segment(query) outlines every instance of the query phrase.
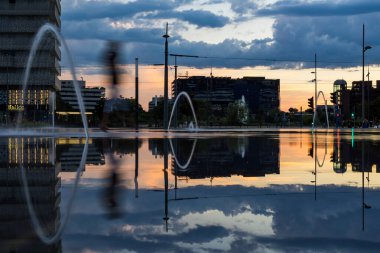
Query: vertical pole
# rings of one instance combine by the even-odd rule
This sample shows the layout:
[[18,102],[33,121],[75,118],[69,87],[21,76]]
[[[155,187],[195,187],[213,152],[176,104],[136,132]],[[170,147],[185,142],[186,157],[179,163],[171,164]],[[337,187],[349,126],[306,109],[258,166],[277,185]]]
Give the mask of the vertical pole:
[[314,105],[315,115],[317,112],[317,55],[315,52],[315,68],[314,72],[315,76],[315,92],[314,101]]
[[370,92],[372,85],[370,87],[369,83],[370,85],[370,79],[369,64],[368,67],[368,74],[367,72],[368,82],[367,96],[368,106],[367,104],[368,109],[367,113],[368,121],[370,121],[370,100],[371,102],[370,96]]
[[[177,56],[175,56],[175,67],[174,65],[175,70],[175,74],[174,89],[174,95],[173,99],[176,99],[178,94],[177,93],[178,90],[177,85],[177,66],[178,68],[177,63]],[[175,108],[174,114],[174,118],[173,123],[176,128],[177,126],[177,108]]]
[[170,37],[168,34],[168,22],[166,25],[166,33],[163,37],[165,38],[165,64],[164,83],[164,111],[163,124],[164,130],[167,130],[168,126],[168,38]]
[[54,90],[52,93],[52,124],[54,130],[55,127],[55,115],[56,99],[56,94]]
[[138,58],[135,58],[135,130],[138,131],[139,129],[139,100],[138,83],[139,83],[138,78]]
[[365,32],[365,26],[363,23],[363,32],[362,49],[362,123],[364,122],[365,116],[365,103],[364,92],[365,94],[364,85],[364,74],[365,54],[364,48]]

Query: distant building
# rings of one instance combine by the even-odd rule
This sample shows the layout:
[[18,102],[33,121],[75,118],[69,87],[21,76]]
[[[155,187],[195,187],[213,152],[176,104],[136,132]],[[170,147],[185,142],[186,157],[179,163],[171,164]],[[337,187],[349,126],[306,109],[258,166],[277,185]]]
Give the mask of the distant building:
[[[348,88],[346,81],[342,80],[336,80],[333,85],[334,94],[330,94],[336,98],[335,105],[337,106],[342,118],[346,120],[351,119],[352,113],[356,117],[361,116],[362,92],[362,81],[353,81],[352,84],[351,89]],[[373,115],[370,110],[370,103],[375,99],[380,97],[380,82],[379,79],[376,83],[376,87],[372,87],[372,81],[364,81],[364,90],[365,108],[365,112],[366,118],[372,119],[380,117],[380,115]]]
[[[86,112],[90,112],[94,111],[96,107],[99,103],[101,99],[105,97],[105,87],[91,87],[93,88],[86,87],[86,82],[82,80],[78,80],[77,83],[79,84]],[[80,111],[78,101],[75,90],[73,80],[61,80],[60,83],[59,95],[63,101],[70,105],[73,110],[77,112]]]
[[[15,116],[18,111],[24,111],[24,117],[30,120],[49,120],[48,116],[53,111],[50,105],[52,92],[58,85],[58,77],[61,72],[59,64],[61,57],[61,53],[59,48],[59,44],[54,36],[49,35],[45,36],[34,59],[33,64],[28,81],[28,90],[26,94],[22,94],[21,86],[22,84],[22,79],[33,38],[40,27],[44,24],[48,22],[60,27],[61,23],[60,19],[61,11],[60,1],[56,0],[4,0],[0,2],[0,112],[1,110],[0,120],[4,123],[15,120]],[[25,101],[25,107],[23,104],[23,98]]]
[[149,103],[148,105],[149,105],[148,111],[151,111],[158,106],[159,103],[163,103],[164,99],[164,97],[163,96],[159,96],[158,98],[157,94],[154,98],[153,96],[152,99]]
[[[265,79],[265,77],[246,77],[235,79],[228,77],[219,77],[191,76],[193,77],[179,78],[177,82],[173,82],[172,95],[174,97],[183,91],[187,92],[193,100],[204,101],[210,103],[214,113],[219,114],[225,114],[229,103],[242,99],[244,97],[251,114],[256,114],[263,113],[278,109],[280,104],[280,79]],[[175,87],[177,84],[177,90]]]

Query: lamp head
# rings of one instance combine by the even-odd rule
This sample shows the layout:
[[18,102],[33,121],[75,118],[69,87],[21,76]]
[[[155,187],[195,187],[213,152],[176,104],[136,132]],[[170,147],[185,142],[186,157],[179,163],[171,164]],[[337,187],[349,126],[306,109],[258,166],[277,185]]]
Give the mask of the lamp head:
[[365,46],[364,51],[364,52],[372,48],[371,46]]

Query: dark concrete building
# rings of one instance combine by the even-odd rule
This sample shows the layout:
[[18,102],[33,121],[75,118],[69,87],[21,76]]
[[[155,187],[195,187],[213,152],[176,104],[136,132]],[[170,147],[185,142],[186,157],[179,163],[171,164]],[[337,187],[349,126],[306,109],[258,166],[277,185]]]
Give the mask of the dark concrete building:
[[[280,79],[265,79],[265,77],[246,77],[235,79],[228,77],[219,77],[194,76],[190,77],[182,78],[177,79],[177,82],[173,82],[172,95],[174,97],[183,91],[187,92],[193,100],[197,100],[210,103],[214,114],[225,114],[229,103],[240,100],[244,97],[249,109],[250,114],[266,113],[272,110],[279,109],[280,101]],[[177,84],[177,90],[175,87]]]
[[[36,33],[41,26],[48,22],[60,27],[61,4],[59,0],[4,0],[0,2],[0,108],[1,112],[0,119],[2,123],[7,123],[14,120],[15,114],[19,111],[23,111],[25,117],[31,120],[42,120],[47,121],[52,110],[51,103],[53,102],[51,98],[53,90],[58,86],[58,77],[60,74],[60,68],[59,63],[61,56],[58,42],[55,37],[50,34],[46,35],[43,40],[34,59],[32,68],[28,82],[29,88],[26,94],[22,94],[21,88],[23,75],[33,39]],[[25,107],[23,104],[23,99],[25,99]],[[32,111],[37,113],[29,113]]]

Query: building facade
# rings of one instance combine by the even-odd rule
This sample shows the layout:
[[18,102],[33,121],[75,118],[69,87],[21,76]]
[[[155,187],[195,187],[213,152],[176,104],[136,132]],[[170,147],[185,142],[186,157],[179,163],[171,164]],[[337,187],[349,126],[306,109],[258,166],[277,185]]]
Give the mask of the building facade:
[[60,0],[5,0],[0,2],[0,108],[2,112],[0,119],[4,124],[14,120],[16,112],[20,111],[24,111],[24,116],[30,120],[48,120],[48,116],[52,110],[50,103],[52,91],[57,87],[60,73],[60,68],[59,63],[61,56],[58,42],[54,36],[50,34],[45,35],[34,59],[28,82],[28,89],[26,95],[21,92],[22,79],[33,38],[40,27],[44,24],[49,22],[59,28],[61,24],[60,18],[61,12]]
[[[361,117],[362,107],[361,109],[362,99],[362,81],[353,81],[350,89],[347,85],[346,81],[342,80],[336,80],[333,85],[334,92],[330,95],[336,97],[335,101],[331,101],[338,107],[340,113],[340,117],[344,120],[349,120],[354,117],[356,118]],[[376,113],[371,111],[371,104],[375,99],[380,98],[380,81],[376,81],[376,87],[372,86],[372,81],[364,81],[364,88],[365,110],[365,117],[371,121],[378,119],[380,115],[376,115]]]
[[[93,112],[101,100],[105,98],[105,87],[86,87],[86,82],[82,80],[78,80],[77,83],[79,84],[86,112]],[[74,86],[73,80],[60,80],[59,93],[60,98],[72,108],[73,112],[79,112],[80,110],[78,101]]]
[[174,97],[183,91],[187,92],[193,100],[203,101],[210,103],[213,112],[220,115],[225,114],[229,103],[240,100],[244,97],[245,100],[249,109],[250,114],[264,114],[272,110],[278,110],[280,103],[280,79],[267,79],[264,77],[246,77],[235,79],[228,77],[221,77],[191,76],[193,77],[180,78],[175,82],[173,82],[172,95]]

